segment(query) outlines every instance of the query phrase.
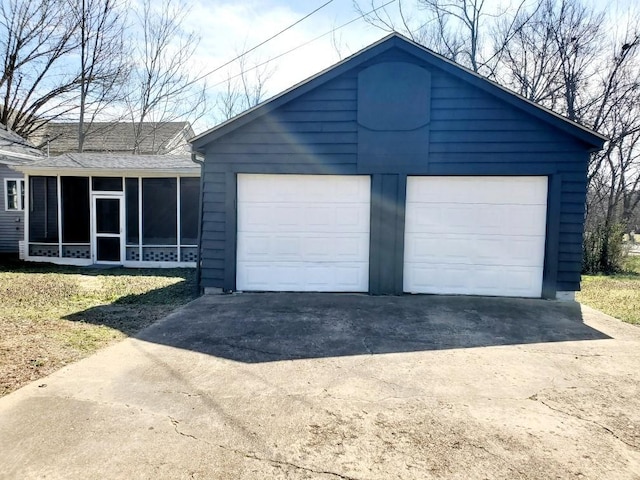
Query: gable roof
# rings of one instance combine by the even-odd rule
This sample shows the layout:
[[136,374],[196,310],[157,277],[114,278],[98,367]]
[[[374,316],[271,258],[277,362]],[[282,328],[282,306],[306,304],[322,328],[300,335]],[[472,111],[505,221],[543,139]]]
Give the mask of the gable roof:
[[42,158],[43,153],[26,140],[15,133],[7,129],[5,125],[0,124],[0,163],[13,165],[24,164]]
[[50,157],[22,166],[15,167],[13,169],[26,173],[54,171],[59,172],[71,172],[82,175],[98,174],[110,171],[124,175],[136,172],[155,174],[199,174],[200,166],[193,162],[190,155],[146,155],[91,153],[69,153],[58,156]]
[[[140,124],[136,124],[129,122],[92,122],[87,131],[83,148],[84,152],[120,152],[133,153],[135,142],[135,129],[140,125],[141,130],[139,150],[139,154],[166,154],[180,146],[186,144],[186,140],[195,133],[188,122],[144,122]],[[79,124],[75,122],[49,122],[32,137],[35,143],[44,144],[49,140],[49,149],[51,153],[64,153],[76,151],[78,146],[78,132]],[[184,137],[181,142],[180,136]]]
[[399,34],[394,32],[336,64],[288,89],[268,100],[190,139],[193,149],[197,151],[209,143],[299,97],[392,48],[397,48],[478,88],[575,137],[598,151],[608,138],[529,100],[522,96],[426,48]]

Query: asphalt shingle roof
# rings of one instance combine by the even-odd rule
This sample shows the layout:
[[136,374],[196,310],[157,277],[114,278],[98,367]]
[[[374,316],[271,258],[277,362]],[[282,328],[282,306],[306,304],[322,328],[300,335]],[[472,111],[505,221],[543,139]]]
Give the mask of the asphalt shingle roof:
[[191,170],[195,173],[200,172],[200,167],[192,161],[190,155],[145,155],[90,153],[69,153],[58,156],[51,157],[35,162],[29,166],[35,169],[41,168],[48,169],[75,169],[82,170],[86,169],[95,170],[145,170],[158,171]]
[[[30,163],[35,159],[43,156],[42,152],[36,148],[30,143],[15,133],[7,129],[4,125],[0,124],[0,160],[4,163],[19,164]],[[33,158],[23,158],[22,155],[28,156]],[[19,156],[14,156],[11,154],[16,154]]]
[[[87,131],[83,148],[84,152],[120,152],[133,153],[135,144],[135,132],[136,124],[124,122],[94,122]],[[171,142],[185,130],[185,139],[194,135],[189,122],[168,122],[162,123],[146,122],[141,124],[141,130],[139,150],[139,154],[160,154],[171,153],[171,149],[176,146]],[[45,144],[48,137],[50,153],[55,154],[77,151],[78,147],[78,123],[72,122],[49,122],[32,137],[33,143]]]

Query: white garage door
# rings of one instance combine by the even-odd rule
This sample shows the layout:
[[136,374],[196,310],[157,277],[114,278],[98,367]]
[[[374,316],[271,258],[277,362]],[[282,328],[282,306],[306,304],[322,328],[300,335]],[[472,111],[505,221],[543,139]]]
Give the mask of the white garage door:
[[303,175],[256,175],[242,174],[238,176],[237,195],[237,268],[236,289],[248,291],[303,291],[368,292],[370,200],[370,178],[365,176]]
[[407,181],[404,268],[404,292],[425,293],[541,297],[546,225],[547,177],[409,177]]

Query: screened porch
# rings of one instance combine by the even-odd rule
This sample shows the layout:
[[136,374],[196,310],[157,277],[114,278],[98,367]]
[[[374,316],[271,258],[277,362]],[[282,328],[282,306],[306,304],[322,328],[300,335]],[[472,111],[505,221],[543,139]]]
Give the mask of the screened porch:
[[195,266],[197,259],[200,177],[191,175],[161,176],[88,176],[60,175],[26,175],[26,195],[25,224],[26,260],[47,261],[63,264],[115,264],[127,266]]

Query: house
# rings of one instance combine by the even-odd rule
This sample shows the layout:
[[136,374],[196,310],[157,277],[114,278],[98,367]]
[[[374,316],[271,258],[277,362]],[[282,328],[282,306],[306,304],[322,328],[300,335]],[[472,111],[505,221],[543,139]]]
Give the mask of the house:
[[[91,153],[111,153],[165,155],[169,154],[178,155],[187,155],[191,153],[188,141],[194,134],[189,122],[144,122],[140,123],[124,122],[93,122],[87,128],[82,152]],[[50,122],[36,132],[30,139],[33,143],[47,148],[50,156],[55,156],[66,153],[78,151],[79,124],[75,122]]]
[[42,158],[42,153],[27,141],[13,132],[9,131],[4,125],[0,125],[0,186],[3,198],[0,210],[0,254],[16,254],[19,250],[19,243],[24,237],[24,214],[25,192],[23,176],[10,168],[12,166],[28,164]]
[[194,134],[188,122],[140,123],[142,135],[136,137],[133,133],[134,125],[130,123],[93,123],[86,137],[83,153],[73,153],[78,144],[78,123],[49,123],[39,134],[50,154],[58,154],[33,163],[12,167],[24,175],[24,186],[26,211],[24,232],[25,260],[47,262],[66,265],[86,265],[97,264],[147,267],[196,266],[200,188],[200,167],[192,161],[187,138]]
[[147,155],[88,153],[69,153],[14,167],[24,175],[25,211],[25,260],[70,265],[84,265],[99,264],[139,267],[196,266],[200,188],[200,167],[187,155]]
[[200,282],[205,291],[294,291],[367,292],[371,294],[433,293],[556,298],[570,298],[580,286],[581,252],[588,154],[601,149],[606,138],[535,104],[395,33],[235,118],[193,138],[191,147],[204,158]]

